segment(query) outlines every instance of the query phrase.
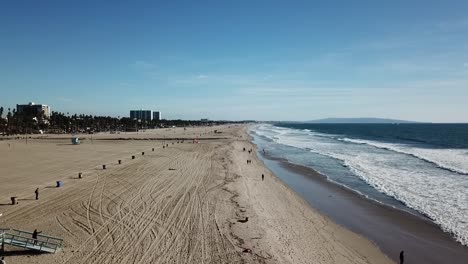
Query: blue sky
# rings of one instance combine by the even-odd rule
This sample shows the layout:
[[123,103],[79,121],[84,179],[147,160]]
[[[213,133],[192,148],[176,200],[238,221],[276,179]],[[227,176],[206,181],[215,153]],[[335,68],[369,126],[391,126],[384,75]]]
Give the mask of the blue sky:
[[329,117],[382,117],[435,122],[468,122],[468,1],[462,1],[173,1],[127,1],[19,1],[0,2],[0,105],[6,108],[28,101],[49,104],[55,111],[120,116],[128,116],[130,108],[160,110],[165,118],[199,119],[205,117],[213,119],[306,120]]

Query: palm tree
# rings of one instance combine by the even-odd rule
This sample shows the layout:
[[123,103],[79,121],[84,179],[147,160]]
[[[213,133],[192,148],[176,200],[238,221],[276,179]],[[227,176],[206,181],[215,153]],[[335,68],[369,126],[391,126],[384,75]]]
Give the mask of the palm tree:
[[5,132],[4,121],[4,120],[2,116],[3,116],[4,108],[2,107],[0,107],[0,123],[2,134],[3,136]]
[[11,108],[8,108],[7,119],[7,134],[9,135],[10,128],[11,116],[12,115],[10,109]]

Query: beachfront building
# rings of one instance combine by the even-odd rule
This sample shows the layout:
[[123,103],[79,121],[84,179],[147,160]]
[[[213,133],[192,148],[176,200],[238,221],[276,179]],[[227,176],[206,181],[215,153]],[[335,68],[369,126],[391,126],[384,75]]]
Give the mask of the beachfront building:
[[36,104],[33,102],[28,103],[30,104],[18,104],[16,105],[16,109],[17,113],[26,113],[31,114],[35,116],[38,116],[41,112],[44,113],[45,117],[48,118],[51,116],[51,109],[48,105],[40,104]]
[[130,113],[130,119],[136,120],[147,121],[151,121],[152,115],[152,111],[150,110],[131,110]]
[[153,120],[158,121],[162,120],[161,119],[161,112],[157,111],[154,111],[153,114]]

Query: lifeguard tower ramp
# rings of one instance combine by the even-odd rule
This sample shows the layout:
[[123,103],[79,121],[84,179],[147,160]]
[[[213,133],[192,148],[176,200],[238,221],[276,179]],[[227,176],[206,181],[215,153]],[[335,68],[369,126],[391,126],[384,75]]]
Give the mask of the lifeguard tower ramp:
[[63,239],[53,237],[45,235],[38,234],[37,239],[32,239],[32,232],[30,232],[14,229],[4,229],[0,228],[0,244],[3,248],[3,245],[9,245],[22,248],[44,252],[49,253],[55,253],[61,249],[63,245]]

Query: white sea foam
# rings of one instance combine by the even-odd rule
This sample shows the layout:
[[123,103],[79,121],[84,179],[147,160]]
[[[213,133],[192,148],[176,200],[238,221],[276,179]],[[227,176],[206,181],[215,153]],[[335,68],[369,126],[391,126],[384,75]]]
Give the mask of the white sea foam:
[[338,140],[360,144],[366,144],[375,147],[390,150],[401,153],[414,156],[415,157],[434,164],[440,167],[440,168],[450,170],[459,173],[464,174],[468,174],[468,149],[445,149],[423,148],[418,148],[403,144],[389,143],[384,143],[376,141],[356,139],[342,138]]
[[467,149],[431,149],[413,148],[407,145],[383,143],[379,142],[353,139],[341,139],[335,135],[331,135],[294,129],[276,127],[268,125],[263,125],[255,128],[256,131],[278,143],[308,150],[339,160],[357,176],[379,191],[400,200],[408,206],[428,216],[441,226],[444,231],[452,233],[457,240],[464,245],[468,245],[468,176],[458,174],[468,172]]

